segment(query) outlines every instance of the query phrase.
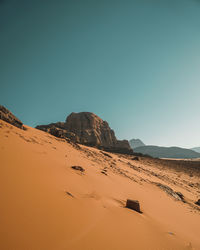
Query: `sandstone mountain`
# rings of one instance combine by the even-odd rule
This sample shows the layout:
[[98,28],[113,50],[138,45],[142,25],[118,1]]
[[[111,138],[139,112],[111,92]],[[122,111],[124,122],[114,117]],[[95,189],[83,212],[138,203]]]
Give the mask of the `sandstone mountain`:
[[65,122],[60,122],[54,123],[47,125],[41,125],[36,127],[36,128],[47,132],[55,136],[63,138],[68,138],[78,143],[103,149],[109,151],[123,153],[133,153],[133,152],[127,140],[117,140],[114,131],[110,128],[108,122],[104,121],[94,113],[86,112],[82,112],[78,113],[72,113],[67,117]]
[[130,145],[132,149],[134,149],[138,147],[145,146],[145,144],[139,139],[131,139],[129,142]]
[[4,106],[0,105],[0,119],[1,119],[19,128],[23,129],[23,123],[15,116],[7,109]]

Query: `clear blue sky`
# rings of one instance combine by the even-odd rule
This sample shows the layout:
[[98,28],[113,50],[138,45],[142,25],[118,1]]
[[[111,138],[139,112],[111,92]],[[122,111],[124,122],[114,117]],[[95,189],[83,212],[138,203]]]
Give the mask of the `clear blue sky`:
[[65,120],[66,116],[72,112],[89,111],[95,113],[108,122],[115,131],[118,138],[123,139],[140,138],[147,144],[170,146],[175,145],[185,147],[200,146],[200,1],[196,0],[76,0],[0,0],[0,103],[8,108],[26,124],[32,126]]

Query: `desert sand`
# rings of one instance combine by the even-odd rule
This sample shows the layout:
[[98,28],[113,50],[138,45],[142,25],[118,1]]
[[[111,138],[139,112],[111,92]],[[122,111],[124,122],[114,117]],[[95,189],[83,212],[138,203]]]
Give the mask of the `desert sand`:
[[[199,207],[193,203],[200,198],[200,168],[198,162],[193,164],[191,168],[189,163],[183,166],[181,162],[167,161],[141,157],[137,161],[130,156],[103,152],[97,149],[67,142],[42,131],[27,126],[25,131],[0,120],[0,187],[1,191],[0,214],[0,250],[52,250],[59,250],[63,249],[72,250],[134,250],[167,250],[200,249],[200,212]],[[139,200],[143,214],[138,213],[125,207],[127,199]],[[184,196],[184,202],[176,197],[175,192],[181,192]],[[73,169],[72,166],[81,166],[80,170]]]

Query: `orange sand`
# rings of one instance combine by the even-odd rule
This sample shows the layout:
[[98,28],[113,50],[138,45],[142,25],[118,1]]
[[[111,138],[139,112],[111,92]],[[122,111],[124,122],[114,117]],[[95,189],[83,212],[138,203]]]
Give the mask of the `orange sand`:
[[[0,214],[0,249],[5,250],[43,250],[50,249],[83,250],[166,250],[200,249],[200,212],[194,207],[190,206],[197,197],[199,190],[188,186],[187,182],[192,178],[183,173],[179,174],[167,169],[161,171],[154,167],[153,160],[140,159],[137,163],[128,157],[109,153],[112,158],[103,155],[99,150],[83,146],[79,150],[63,140],[54,137],[44,132],[28,127],[26,131],[21,130],[0,120],[0,187],[1,191]],[[163,183],[184,194],[188,203],[175,200],[151,182]],[[124,207],[127,198],[140,200],[143,215]],[[78,165],[86,169],[84,173],[71,169],[72,165]],[[130,164],[141,168],[140,171],[131,168]],[[193,176],[193,181],[199,183],[199,177]],[[107,175],[100,172],[105,168]],[[170,182],[177,179],[177,184]]]

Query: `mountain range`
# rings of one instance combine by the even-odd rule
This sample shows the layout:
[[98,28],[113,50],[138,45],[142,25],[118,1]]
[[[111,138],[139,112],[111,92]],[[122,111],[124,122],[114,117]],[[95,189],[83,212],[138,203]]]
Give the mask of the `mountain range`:
[[147,155],[158,158],[166,158],[183,159],[200,158],[200,147],[189,149],[178,147],[165,147],[150,145],[146,145],[139,139],[133,139],[129,141],[129,143],[131,147],[134,151],[135,153],[139,153]]
[[196,152],[200,153],[200,147],[193,147],[195,148],[192,148],[190,149]]

